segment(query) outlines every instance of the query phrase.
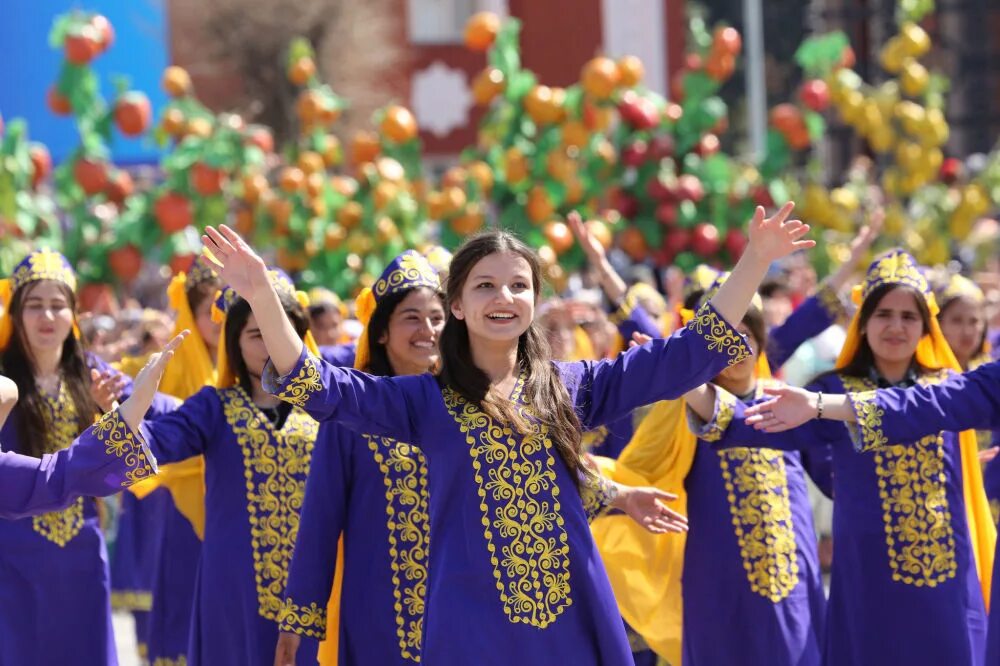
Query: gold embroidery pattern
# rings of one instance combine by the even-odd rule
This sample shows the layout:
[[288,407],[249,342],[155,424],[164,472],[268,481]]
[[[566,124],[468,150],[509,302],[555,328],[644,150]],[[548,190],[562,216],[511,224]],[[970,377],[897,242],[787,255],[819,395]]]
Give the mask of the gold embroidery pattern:
[[119,412],[116,410],[105,414],[97,423],[92,426],[92,433],[98,440],[104,444],[106,453],[123,460],[127,468],[124,479],[121,485],[127,487],[152,475],[155,471],[145,450],[120,416]]
[[311,602],[308,607],[295,604],[291,599],[286,598],[283,603],[279,615],[279,630],[304,635],[322,640],[326,638],[327,613],[325,607],[317,606],[316,602]]
[[[470,448],[475,480],[478,485],[484,533],[500,598],[509,621],[545,629],[571,604],[568,537],[562,517],[551,442],[546,427],[531,416],[529,409],[521,407],[522,414],[531,425],[532,432],[524,436],[516,434],[510,427],[500,424],[461,396],[447,388],[442,391],[446,407],[465,435]],[[520,387],[512,400],[519,398]]]
[[172,659],[163,657],[159,657],[153,662],[152,666],[189,666],[185,655],[179,655],[176,659]]
[[750,356],[750,352],[741,335],[716,313],[708,304],[701,307],[688,324],[687,328],[705,338],[708,343],[708,350],[723,352],[729,356],[728,365],[734,365],[744,360]]
[[590,452],[603,444],[609,434],[606,426],[602,425],[592,430],[587,431],[582,434],[581,445],[585,452]]
[[136,590],[125,590],[111,592],[111,604],[112,608],[116,609],[138,611],[149,611],[152,607],[152,596],[151,592],[140,591]]
[[840,316],[844,309],[843,304],[836,290],[826,285],[822,285],[815,295],[819,304],[831,320],[835,320]]
[[[69,446],[76,437],[78,430],[76,407],[63,382],[56,397],[45,396],[45,410],[44,415],[51,435],[46,443],[45,449],[46,453],[54,453]],[[32,522],[33,530],[44,538],[62,548],[81,531],[84,523],[84,498],[78,498],[64,510],[46,513],[33,517]]]
[[[955,543],[946,491],[945,462],[942,434],[936,434],[924,438],[912,445],[888,445],[875,449],[874,457],[892,580],[909,585],[933,587],[956,576]],[[871,391],[876,387],[869,380],[851,377],[841,377],[847,392]],[[921,378],[921,383],[939,382],[945,375],[937,374]]]
[[703,432],[698,434],[699,439],[708,442],[715,442],[720,440],[725,433],[733,419],[735,413],[736,397],[727,391],[716,388],[716,412],[713,419],[704,427]]
[[[848,392],[847,396],[856,417],[856,424],[847,426],[857,451],[866,452],[886,446],[888,442],[882,431],[882,420],[885,412],[877,405],[877,394],[875,390],[866,390],[857,392]],[[851,378],[844,377],[845,386]]]
[[322,385],[317,360],[307,353],[300,369],[296,376],[290,379],[288,384],[275,396],[298,407],[305,407],[311,395],[322,390]]
[[780,451],[768,449],[734,448],[719,451],[720,464],[735,533],[737,537],[744,566],[752,591],[776,604],[786,598],[799,582],[796,544],[784,457]]
[[305,485],[319,424],[302,411],[292,409],[281,431],[276,431],[269,421],[254,407],[250,399],[240,386],[219,391],[227,421],[234,433],[243,453],[247,495],[247,504],[260,616],[277,621],[282,610],[285,585],[299,525],[299,514],[303,502]]
[[428,576],[429,524],[426,458],[418,447],[390,439],[365,435],[368,445],[383,476],[386,489],[388,540],[399,645],[402,657],[419,663],[422,644],[422,627]]
[[586,477],[581,481],[580,492],[586,514],[589,522],[605,514],[611,509],[611,505],[617,496],[618,492],[614,484],[607,478],[595,475]]

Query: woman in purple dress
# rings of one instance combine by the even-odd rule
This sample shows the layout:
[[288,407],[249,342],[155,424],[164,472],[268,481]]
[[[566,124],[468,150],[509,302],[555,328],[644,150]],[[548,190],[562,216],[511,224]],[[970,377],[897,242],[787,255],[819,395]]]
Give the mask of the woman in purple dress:
[[611,589],[589,530],[588,517],[608,506],[619,506],[666,530],[679,519],[655,499],[641,507],[627,506],[637,498],[627,493],[614,497],[581,460],[581,429],[609,422],[643,404],[680,395],[747,355],[744,339],[726,322],[740,320],[770,261],[813,242],[799,240],[809,228],[797,221],[786,222],[791,205],[768,221],[760,208],[751,224],[750,244],[730,280],[684,330],[665,340],[654,340],[611,361],[558,363],[550,361],[533,315],[541,285],[538,257],[519,241],[503,231],[484,234],[467,241],[452,260],[447,289],[450,315],[442,335],[442,375],[382,378],[329,366],[306,352],[282,312],[261,260],[230,228],[208,229],[205,242],[219,262],[222,278],[247,297],[259,319],[270,358],[265,385],[286,401],[303,406],[320,419],[337,421],[355,431],[417,443],[427,458],[430,475],[430,576],[425,605],[422,660],[427,663],[550,664],[557,660],[579,664],[632,665],[632,655]]

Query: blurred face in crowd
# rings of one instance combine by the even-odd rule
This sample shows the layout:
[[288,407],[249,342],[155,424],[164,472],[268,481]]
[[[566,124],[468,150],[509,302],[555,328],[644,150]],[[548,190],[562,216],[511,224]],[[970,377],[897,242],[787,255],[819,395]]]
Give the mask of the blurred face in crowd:
[[563,303],[554,306],[541,317],[542,328],[550,347],[553,358],[557,360],[569,360],[575,349],[575,323],[569,310]]
[[957,358],[963,367],[967,366],[969,361],[981,351],[982,344],[986,330],[986,320],[983,306],[966,297],[958,297],[951,301],[939,316],[939,322],[944,335]]
[[48,353],[61,349],[72,330],[74,319],[72,297],[68,287],[58,282],[47,280],[41,280],[25,285],[20,315],[19,328],[28,348],[33,354]]
[[792,301],[788,292],[781,290],[776,290],[769,296],[763,298],[763,314],[766,326],[769,329],[783,324],[793,311]]
[[341,328],[343,321],[339,308],[331,304],[323,304],[310,309],[310,328],[318,345],[325,346],[338,344],[341,339]]

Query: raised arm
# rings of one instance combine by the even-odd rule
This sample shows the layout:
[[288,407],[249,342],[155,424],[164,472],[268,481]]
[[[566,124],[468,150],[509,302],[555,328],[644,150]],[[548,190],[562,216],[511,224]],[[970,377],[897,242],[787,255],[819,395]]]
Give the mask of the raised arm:
[[19,395],[17,386],[15,382],[6,376],[0,375],[0,427],[2,427],[13,408],[16,404]]

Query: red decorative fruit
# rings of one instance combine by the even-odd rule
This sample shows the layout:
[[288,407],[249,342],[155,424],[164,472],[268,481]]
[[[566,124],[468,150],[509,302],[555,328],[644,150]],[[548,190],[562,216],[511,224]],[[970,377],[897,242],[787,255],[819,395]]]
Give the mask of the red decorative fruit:
[[173,274],[176,275],[189,270],[195,259],[196,255],[192,253],[187,253],[183,254],[174,254],[169,261],[169,266]]
[[52,86],[48,89],[46,101],[49,108],[55,115],[61,116],[65,116],[72,113],[72,107],[68,98],[58,91],[57,86]]
[[64,42],[64,53],[66,60],[73,64],[82,65],[90,63],[100,52],[99,36],[94,28],[88,25],[67,35]]
[[676,225],[678,217],[678,211],[676,205],[672,202],[668,201],[664,201],[657,206],[655,215],[658,221],[665,226],[672,227]]
[[628,91],[623,95],[618,107],[619,112],[626,123],[638,130],[644,130],[654,128],[659,122],[659,112],[653,101],[632,91]]
[[691,242],[691,231],[687,229],[676,227],[667,232],[662,242],[662,249],[674,256],[688,249]]
[[748,240],[745,234],[741,230],[733,228],[729,230],[725,236],[724,245],[732,260],[735,261],[739,259],[747,246]]
[[108,167],[105,162],[88,158],[81,158],[76,161],[73,168],[74,179],[87,195],[93,196],[104,191],[108,181]]
[[689,174],[683,174],[678,179],[676,191],[679,199],[692,201],[698,204],[704,197],[704,189],[702,183],[696,176]]
[[641,166],[646,160],[649,154],[649,148],[647,142],[643,140],[636,140],[627,146],[622,150],[621,157],[622,163],[627,166],[636,167]]
[[691,247],[694,252],[703,258],[707,258],[716,254],[721,247],[721,239],[717,228],[709,223],[700,223],[694,227],[691,240]]
[[116,104],[114,114],[115,122],[122,134],[133,137],[143,134],[149,128],[152,113],[149,99],[143,93],[134,91],[123,94]]
[[120,206],[124,204],[125,200],[134,192],[134,183],[132,177],[127,171],[121,170],[116,170],[110,176],[105,190],[105,194],[108,200]]
[[108,260],[109,266],[114,274],[123,282],[129,282],[136,278],[141,270],[142,262],[142,253],[138,248],[131,244],[127,244],[110,252],[108,256]]
[[92,17],[90,24],[96,32],[99,53],[104,53],[113,45],[115,37],[115,32],[113,27],[109,20],[103,15],[97,14]]
[[30,146],[29,151],[29,156],[33,166],[32,181],[32,188],[37,189],[38,185],[51,173],[52,165],[50,153],[46,147],[42,144],[35,143]]
[[828,108],[830,101],[830,95],[828,86],[825,81],[818,79],[813,79],[804,83],[801,88],[799,94],[800,99],[805,106],[814,111],[821,112]]
[[154,214],[161,228],[166,235],[182,230],[192,223],[193,213],[191,202],[181,194],[168,191],[161,195],[157,200],[154,206]]
[[223,188],[225,178],[225,174],[223,170],[213,168],[202,162],[198,162],[192,168],[190,174],[190,180],[192,188],[201,196],[212,196],[221,193]]

